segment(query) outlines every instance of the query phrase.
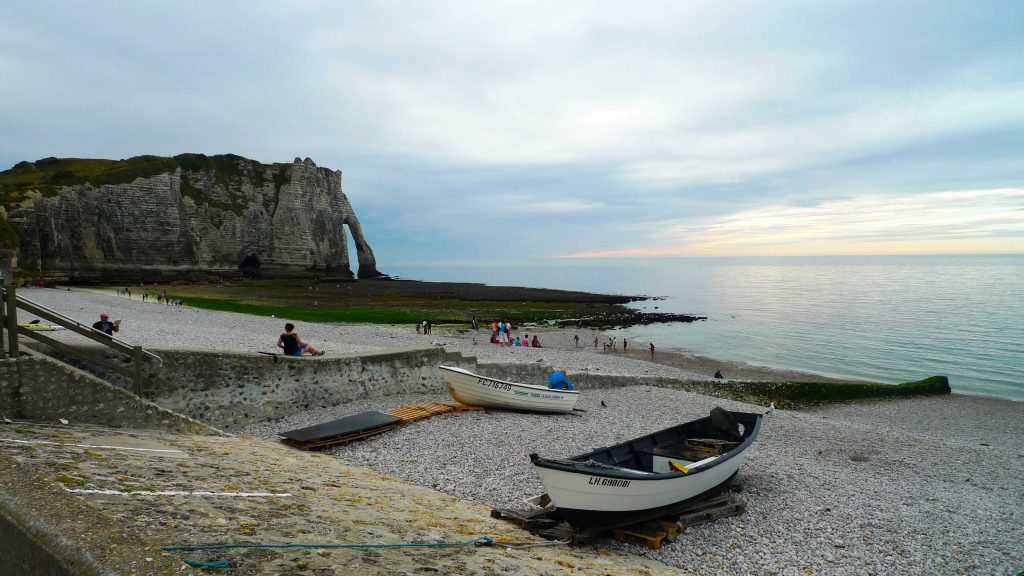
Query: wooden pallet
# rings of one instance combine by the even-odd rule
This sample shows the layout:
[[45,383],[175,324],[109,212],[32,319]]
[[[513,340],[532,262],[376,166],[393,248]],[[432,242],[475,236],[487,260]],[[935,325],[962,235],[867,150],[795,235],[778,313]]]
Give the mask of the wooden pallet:
[[612,530],[612,538],[624,542],[638,542],[652,549],[660,549],[663,542],[673,542],[678,534],[685,530],[685,526],[677,522],[662,520],[649,521],[626,527]]
[[729,493],[725,493],[692,503],[687,507],[679,511],[679,521],[688,527],[705,523],[722,518],[739,515],[745,512],[746,504],[735,496]]
[[432,402],[429,403],[396,408],[386,412],[386,414],[402,419],[403,425],[413,422],[428,419],[434,416],[453,412],[476,411],[480,411],[484,408],[464,404],[456,402]]
[[[698,525],[718,519],[743,514],[747,505],[729,492],[714,494],[700,500],[683,503],[663,517],[611,530],[610,536],[620,541],[638,543],[654,549],[660,548],[663,543],[672,541],[688,527]],[[576,532],[568,523],[558,520],[557,513],[546,494],[527,501],[528,509],[524,511],[496,508],[491,509],[491,517],[512,522],[533,533],[552,540],[571,540],[574,545],[610,534],[605,530]]]
[[552,528],[561,522],[551,517],[551,508],[539,508],[534,510],[524,511],[520,511],[498,508],[493,508],[490,513],[491,517],[504,520],[518,525],[529,531],[534,532]]

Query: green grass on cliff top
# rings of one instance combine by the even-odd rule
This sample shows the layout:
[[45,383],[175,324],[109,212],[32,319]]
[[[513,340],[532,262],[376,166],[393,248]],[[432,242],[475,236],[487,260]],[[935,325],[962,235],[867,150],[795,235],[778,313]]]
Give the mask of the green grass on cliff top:
[[0,201],[6,207],[15,206],[30,197],[33,191],[45,196],[52,196],[62,187],[89,183],[95,186],[110,184],[129,183],[140,177],[148,177],[175,170],[179,163],[173,158],[146,155],[123,160],[64,158],[48,158],[32,162],[21,162],[10,169],[0,173]]
[[232,154],[208,156],[201,154],[187,153],[171,157],[144,155],[121,160],[66,158],[46,158],[33,162],[23,161],[8,170],[0,172],[0,205],[7,207],[15,206],[27,199],[35,192],[43,196],[53,196],[61,187],[88,184],[95,186],[130,183],[135,180],[173,171],[180,167],[186,172],[212,172],[218,180],[227,181],[239,178],[253,178],[258,186],[263,183],[263,168],[274,167],[280,170],[285,164],[276,164],[265,166],[257,161]]
[[[46,158],[33,162],[24,161],[0,173],[0,206],[9,211],[35,196],[52,197],[63,187],[88,184],[97,186],[131,183],[138,178],[145,178],[174,171],[180,166],[186,173],[203,171],[212,173],[216,181],[230,190],[230,183],[239,179],[251,179],[257,187],[265,183],[263,164],[232,154],[208,156],[201,154],[186,153],[173,157],[145,155],[119,160],[68,158]],[[0,248],[18,248],[18,238],[4,216],[0,213]],[[209,204],[213,201],[197,191],[187,179],[183,179],[183,192],[197,202]],[[285,164],[274,164],[273,182],[278,191],[284,179]],[[220,203],[214,207],[238,213],[242,207],[229,203]]]

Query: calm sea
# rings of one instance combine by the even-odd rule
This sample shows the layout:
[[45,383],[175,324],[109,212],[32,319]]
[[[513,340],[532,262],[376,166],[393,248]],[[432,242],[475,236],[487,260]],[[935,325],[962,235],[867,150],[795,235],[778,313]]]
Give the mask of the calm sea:
[[708,321],[637,327],[620,330],[620,336],[640,342],[653,341],[659,349],[673,349],[717,358],[888,383],[911,381],[938,374],[947,375],[955,392],[1024,400],[1024,255],[959,255],[937,256],[678,258],[514,262],[500,265],[402,266],[384,268],[390,273],[411,279],[459,281],[657,296],[666,298],[637,304],[643,310],[707,315]]

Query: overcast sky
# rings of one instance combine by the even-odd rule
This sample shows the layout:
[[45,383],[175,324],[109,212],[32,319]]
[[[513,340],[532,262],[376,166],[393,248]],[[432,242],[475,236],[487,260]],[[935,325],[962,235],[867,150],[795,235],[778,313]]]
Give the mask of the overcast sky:
[[696,2],[490,2],[34,2],[5,3],[0,14],[0,169],[49,156],[123,158],[142,154],[235,153],[267,163],[306,157],[344,173],[344,187],[385,272],[389,263],[634,255],[829,254],[1024,252],[1024,1],[996,2]]

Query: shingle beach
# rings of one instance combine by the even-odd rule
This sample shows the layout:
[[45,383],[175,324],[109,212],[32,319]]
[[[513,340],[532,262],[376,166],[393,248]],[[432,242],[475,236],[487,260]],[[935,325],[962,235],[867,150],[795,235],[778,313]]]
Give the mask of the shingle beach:
[[[690,528],[675,542],[655,551],[602,539],[595,545],[623,549],[678,568],[681,572],[705,574],[1017,574],[1024,565],[1024,402],[955,394],[951,396],[839,405],[799,411],[775,410],[768,413],[761,435],[735,481],[747,506],[745,514]],[[582,392],[579,413],[557,416],[494,411],[448,415],[419,422],[371,439],[331,450],[342,461],[485,505],[511,507],[543,491],[526,457],[531,452],[553,457],[570,456],[706,415],[712,407],[761,412],[766,408],[681,391],[635,386]],[[296,322],[296,332],[329,355],[414,346],[440,346],[493,363],[539,362],[566,371],[708,379],[718,368],[733,379],[792,379],[809,375],[658,352],[659,363],[651,363],[640,350],[630,355],[594,350],[592,331],[537,330],[544,348],[511,348],[489,345],[483,329],[476,345],[466,333],[418,335],[412,326],[331,325]],[[24,289],[19,294],[90,325],[104,311],[123,322],[119,338],[151,349],[194,348],[241,351],[271,351],[286,319],[258,317],[169,306],[84,290]],[[273,439],[277,432],[364,411],[449,399],[445,392],[390,396],[296,414],[282,421],[250,426],[229,432]],[[577,333],[585,346],[576,350],[573,338]]]

